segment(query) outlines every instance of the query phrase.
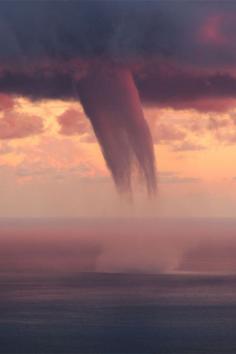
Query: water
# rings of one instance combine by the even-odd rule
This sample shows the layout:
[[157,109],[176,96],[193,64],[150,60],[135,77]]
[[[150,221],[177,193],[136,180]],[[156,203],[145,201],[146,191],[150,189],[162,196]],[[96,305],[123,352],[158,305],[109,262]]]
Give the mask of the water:
[[215,275],[169,274],[161,275],[86,273],[42,276],[29,275],[25,276],[15,274],[1,276],[0,289],[0,353],[5,354],[11,353],[18,354],[52,354],[56,353],[75,354],[83,354],[87,353],[106,354],[120,353],[147,354],[219,354],[236,353],[236,338],[235,334],[236,322],[236,276]]

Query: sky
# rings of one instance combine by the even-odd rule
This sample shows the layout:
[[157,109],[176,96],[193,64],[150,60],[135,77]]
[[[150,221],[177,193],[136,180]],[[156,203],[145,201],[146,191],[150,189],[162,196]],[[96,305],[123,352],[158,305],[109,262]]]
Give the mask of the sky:
[[[236,6],[232,2],[194,1],[159,2],[129,1],[114,2],[94,1],[61,3],[45,2],[33,4],[20,2],[14,6],[4,3],[0,4],[0,142],[0,186],[1,192],[0,217],[60,217],[65,218],[90,217],[172,217],[176,218],[211,217],[234,217],[236,204],[236,80],[234,63],[236,58],[235,36],[236,30]],[[143,116],[147,123],[153,143],[156,165],[152,162],[152,148]],[[154,179],[153,168],[157,169],[157,192],[153,193]],[[147,196],[144,179],[152,197]]]

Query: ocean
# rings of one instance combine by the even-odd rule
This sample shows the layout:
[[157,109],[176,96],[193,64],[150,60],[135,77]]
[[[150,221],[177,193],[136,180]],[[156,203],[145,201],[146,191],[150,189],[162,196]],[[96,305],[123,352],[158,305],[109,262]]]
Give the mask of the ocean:
[[119,226],[111,222],[58,222],[38,221],[24,222],[4,220],[0,222],[0,354],[225,354],[236,354],[236,301],[235,222],[231,220],[222,222],[202,221],[169,223],[149,222],[132,223],[135,227],[124,223]]
[[1,280],[0,290],[1,294],[0,301],[0,352],[6,354],[52,354],[56,353],[75,354],[91,353],[95,354],[139,354],[209,354],[219,354],[236,353],[236,338],[235,334],[236,322],[236,277],[232,276],[180,275],[172,274],[160,275],[125,274],[92,273],[81,273],[76,276],[29,278],[6,278]]

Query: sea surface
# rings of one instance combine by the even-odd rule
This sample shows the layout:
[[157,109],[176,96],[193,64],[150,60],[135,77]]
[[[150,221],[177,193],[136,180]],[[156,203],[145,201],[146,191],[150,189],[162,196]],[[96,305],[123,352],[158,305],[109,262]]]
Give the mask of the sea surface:
[[11,272],[10,276],[2,273],[0,283],[0,354],[52,354],[56,353],[75,354],[83,354],[88,353],[95,354],[142,354],[219,354],[236,353],[236,277],[232,275],[170,274],[130,274],[87,272],[81,272],[77,274],[39,275],[24,275]]

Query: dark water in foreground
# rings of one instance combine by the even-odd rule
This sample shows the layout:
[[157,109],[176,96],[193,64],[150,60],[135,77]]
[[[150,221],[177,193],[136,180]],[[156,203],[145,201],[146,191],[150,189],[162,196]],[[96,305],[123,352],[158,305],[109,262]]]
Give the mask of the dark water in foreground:
[[39,353],[81,353],[114,354],[112,353],[183,354],[207,353],[218,354],[236,353],[236,278],[232,276],[153,275],[145,275],[82,273],[81,274],[60,278],[11,277],[1,278],[0,287],[0,353],[34,354]]

